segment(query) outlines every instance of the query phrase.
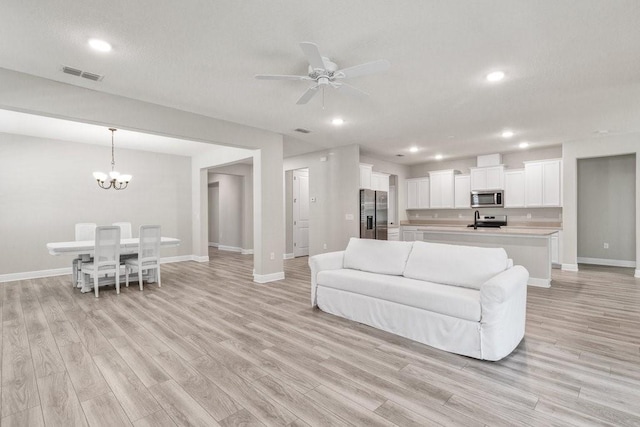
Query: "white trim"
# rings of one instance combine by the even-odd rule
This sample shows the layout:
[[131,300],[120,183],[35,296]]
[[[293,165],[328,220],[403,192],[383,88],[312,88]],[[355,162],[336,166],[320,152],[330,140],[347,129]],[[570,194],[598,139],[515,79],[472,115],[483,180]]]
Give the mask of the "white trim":
[[210,247],[216,247],[216,249],[219,245],[219,243],[213,242],[209,242],[208,245]]
[[533,278],[529,278],[528,285],[531,286],[549,288],[551,287],[550,281],[549,279]]
[[635,272],[634,277],[636,278],[640,278],[640,269],[636,269]]
[[[39,278],[51,277],[69,275],[73,272],[70,266],[62,268],[14,273],[4,274],[0,274],[0,283]],[[160,263],[162,264],[190,261],[203,262],[208,262],[210,257],[201,257],[194,255],[180,255],[182,256],[165,257],[161,258]]]
[[241,253],[243,248],[230,246],[223,245],[219,245],[218,248],[218,250],[225,251],[236,252]]
[[24,272],[4,274],[0,275],[0,282],[9,282],[30,279],[68,275],[72,273],[71,267],[61,268],[44,270]]
[[578,257],[577,260],[578,263],[591,264],[608,266],[625,267],[631,267],[636,268],[636,262],[634,261],[623,260],[605,259],[594,258],[582,257]]
[[561,270],[563,271],[578,272],[578,265],[576,264],[564,264],[564,262],[561,266]]
[[246,255],[250,255],[254,254],[254,250],[252,249],[241,249],[241,254]]
[[254,273],[254,282],[259,283],[266,283],[285,279],[285,276],[284,272],[278,272],[276,273],[267,274],[263,275],[259,275]]
[[283,259],[292,259],[294,258],[294,254],[292,253],[286,253],[284,254],[283,255]]

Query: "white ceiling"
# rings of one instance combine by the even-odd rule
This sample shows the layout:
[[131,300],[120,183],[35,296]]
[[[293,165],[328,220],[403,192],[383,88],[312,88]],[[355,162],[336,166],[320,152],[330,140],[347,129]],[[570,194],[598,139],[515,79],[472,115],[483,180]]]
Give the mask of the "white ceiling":
[[[28,114],[0,109],[0,133],[24,135],[52,140],[66,141],[107,146],[111,146],[111,133],[107,127]],[[114,145],[116,149],[123,148],[184,156],[193,156],[217,149],[221,146],[210,144],[178,139],[126,130],[118,129],[114,134]]]
[[[288,153],[356,143],[373,156],[408,164],[425,162],[439,152],[450,158],[517,149],[517,143],[526,140],[534,147],[593,137],[598,129],[618,133],[640,132],[640,0],[507,0],[473,1],[303,0],[187,1],[161,0],[82,2],[67,0],[3,0],[0,27],[3,45],[0,51],[0,67],[211,116],[284,134]],[[342,68],[377,59],[389,59],[392,68],[384,74],[350,79],[350,83],[372,95],[367,99],[354,98],[332,91],[326,93],[324,110],[319,95],[305,106],[294,104],[308,84],[301,81],[259,81],[252,78],[255,73],[305,74],[307,64],[297,43],[310,40]],[[95,82],[61,73],[62,64],[105,75],[103,81]],[[86,42],[91,36],[111,42],[114,50],[107,54],[91,51]],[[504,70],[507,78],[499,84],[488,84],[483,77],[495,69]],[[506,142],[498,136],[505,127],[514,130],[517,136]],[[329,123],[333,116],[343,116],[347,124],[338,129]],[[292,131],[300,126],[313,132],[305,136]],[[407,151],[412,144],[421,148],[415,155]]]

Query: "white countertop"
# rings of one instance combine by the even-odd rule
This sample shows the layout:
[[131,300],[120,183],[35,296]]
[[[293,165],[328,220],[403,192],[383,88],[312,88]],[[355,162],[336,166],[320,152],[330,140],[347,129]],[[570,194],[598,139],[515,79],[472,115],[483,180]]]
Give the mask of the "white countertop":
[[440,225],[436,226],[430,225],[405,225],[404,228],[410,228],[420,231],[424,231],[444,233],[461,233],[468,234],[491,235],[509,235],[532,236],[549,236],[559,231],[557,228],[551,228],[533,227],[529,228],[525,227],[505,226],[498,228],[484,228],[480,227],[476,228],[456,225]]

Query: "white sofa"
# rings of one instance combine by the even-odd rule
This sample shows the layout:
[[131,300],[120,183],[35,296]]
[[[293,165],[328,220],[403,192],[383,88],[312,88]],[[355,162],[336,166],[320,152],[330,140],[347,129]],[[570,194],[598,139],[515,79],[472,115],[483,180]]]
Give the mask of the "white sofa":
[[326,312],[362,323],[447,351],[475,358],[495,361],[503,358],[512,352],[524,337],[528,272],[523,266],[513,266],[503,248],[485,248],[421,242],[399,242],[352,238],[345,251],[322,254],[310,257],[312,306]]

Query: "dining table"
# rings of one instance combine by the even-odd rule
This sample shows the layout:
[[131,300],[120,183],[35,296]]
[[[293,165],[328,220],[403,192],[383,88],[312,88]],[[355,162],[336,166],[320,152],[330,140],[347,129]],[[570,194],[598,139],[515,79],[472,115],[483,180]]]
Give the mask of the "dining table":
[[[90,282],[83,287],[77,277],[81,272],[81,266],[83,262],[90,262],[95,250],[95,240],[84,240],[82,241],[51,242],[46,244],[47,249],[50,254],[55,256],[70,255],[74,256],[79,260],[77,270],[77,275],[74,269],[73,282],[74,286],[81,288],[81,293],[90,292],[92,289]],[[120,243],[120,251],[121,259],[137,254],[139,249],[139,238],[123,238]],[[160,248],[176,247],[180,245],[180,239],[171,237],[161,237]],[[149,282],[153,283],[155,280],[155,274],[150,273]]]

